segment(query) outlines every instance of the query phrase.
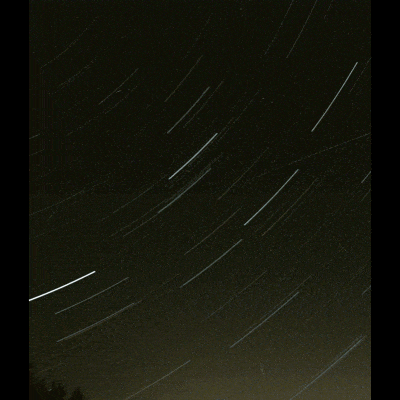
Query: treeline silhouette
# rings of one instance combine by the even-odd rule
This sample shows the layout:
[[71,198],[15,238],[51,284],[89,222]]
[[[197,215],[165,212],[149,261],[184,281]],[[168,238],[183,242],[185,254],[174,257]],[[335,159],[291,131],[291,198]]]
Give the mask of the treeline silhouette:
[[51,385],[48,385],[44,379],[40,379],[33,374],[32,369],[33,368],[32,364],[29,364],[29,400],[89,400],[82,392],[80,388],[76,388],[68,398],[67,393],[62,383],[52,381]]

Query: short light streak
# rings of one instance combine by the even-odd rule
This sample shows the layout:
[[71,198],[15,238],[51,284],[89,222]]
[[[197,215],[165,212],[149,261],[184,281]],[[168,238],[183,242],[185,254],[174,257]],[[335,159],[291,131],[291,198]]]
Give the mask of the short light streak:
[[95,273],[97,271],[92,271],[92,272],[73,281],[69,283],[52,290],[43,294],[30,299],[28,300],[31,301],[32,301],[47,295],[54,292],[62,289],[68,286],[85,278]]

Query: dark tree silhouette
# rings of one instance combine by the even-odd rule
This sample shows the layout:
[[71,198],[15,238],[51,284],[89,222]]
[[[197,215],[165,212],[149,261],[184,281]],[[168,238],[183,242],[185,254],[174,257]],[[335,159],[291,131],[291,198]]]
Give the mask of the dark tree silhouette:
[[32,371],[33,367],[32,364],[29,364],[29,400],[49,400],[48,391],[46,383],[44,379],[40,380],[36,377],[34,376]]
[[85,397],[81,391],[80,388],[76,388],[72,393],[70,398],[68,399],[71,400],[85,400]]
[[49,392],[49,398],[52,400],[65,400],[66,392],[66,391],[61,383],[58,383],[52,382],[50,391]]
[[67,393],[62,383],[53,381],[49,387],[44,379],[39,379],[34,375],[32,371],[33,367],[32,364],[29,364],[29,400],[88,400],[82,392],[80,388],[76,388],[72,393],[70,397],[67,398]]

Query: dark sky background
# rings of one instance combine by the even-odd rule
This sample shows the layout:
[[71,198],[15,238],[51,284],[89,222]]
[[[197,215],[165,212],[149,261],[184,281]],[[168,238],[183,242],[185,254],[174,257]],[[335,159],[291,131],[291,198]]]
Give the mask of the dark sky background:
[[[158,399],[193,400],[370,399],[371,203],[371,9],[369,1],[67,1],[30,1],[29,66],[30,88],[29,176],[30,272],[29,332],[30,358],[39,377],[64,382],[69,390],[80,385],[90,400]],[[96,273],[49,294],[45,294],[92,272]]]

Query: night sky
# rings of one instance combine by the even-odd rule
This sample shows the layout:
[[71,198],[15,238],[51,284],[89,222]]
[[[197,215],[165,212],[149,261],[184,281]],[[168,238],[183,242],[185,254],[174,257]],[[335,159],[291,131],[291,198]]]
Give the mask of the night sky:
[[371,398],[371,3],[363,0],[187,1],[37,1],[30,1],[29,66],[30,120],[29,145],[29,334],[30,360],[38,377],[64,382],[69,392],[79,385],[90,400],[362,400]]

